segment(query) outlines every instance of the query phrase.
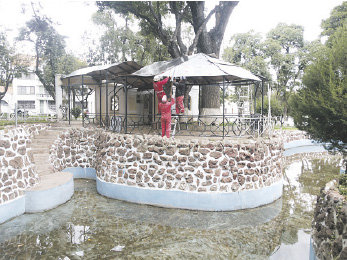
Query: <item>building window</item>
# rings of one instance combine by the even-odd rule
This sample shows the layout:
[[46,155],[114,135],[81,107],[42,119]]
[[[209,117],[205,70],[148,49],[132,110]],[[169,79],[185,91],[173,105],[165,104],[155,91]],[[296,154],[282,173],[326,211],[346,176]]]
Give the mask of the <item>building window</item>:
[[18,109],[35,109],[35,101],[18,101]]
[[49,100],[48,103],[48,108],[51,110],[55,111],[56,109],[55,105],[55,101]]
[[35,87],[33,86],[19,86],[18,85],[17,90],[18,95],[31,95],[35,94]]
[[116,95],[114,95],[111,99],[111,111],[119,111],[119,97]]

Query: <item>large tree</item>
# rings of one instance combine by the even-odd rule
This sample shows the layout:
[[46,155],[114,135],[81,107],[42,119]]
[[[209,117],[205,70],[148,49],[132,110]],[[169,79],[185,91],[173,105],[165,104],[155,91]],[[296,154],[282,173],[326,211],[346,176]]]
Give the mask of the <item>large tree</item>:
[[323,36],[329,36],[333,34],[337,29],[338,28],[343,26],[347,26],[347,1],[345,1],[340,5],[335,7],[332,11],[330,17],[325,20],[322,21],[321,26],[323,30],[322,33]]
[[223,55],[223,59],[227,61],[245,68],[251,71],[252,73],[263,76],[269,80],[271,80],[271,76],[268,67],[268,63],[266,59],[262,37],[259,33],[255,33],[254,30],[246,33],[241,33],[233,35],[231,39],[233,45],[224,49]]
[[307,67],[303,79],[303,86],[294,97],[292,106],[296,108],[292,112],[296,126],[300,129],[307,131],[313,138],[323,142],[327,142],[332,143],[332,147],[337,148],[346,154],[347,134],[347,81],[346,77],[347,69],[347,40],[347,27],[345,26],[336,29],[335,33],[330,36],[325,48],[316,54],[316,58],[312,64]]
[[21,28],[18,39],[28,41],[33,44],[35,53],[35,73],[44,87],[51,96],[55,99],[55,75],[59,73],[58,66],[59,68],[59,61],[65,54],[65,42],[64,37],[59,34],[54,27],[51,19],[46,16],[38,14],[33,6],[33,11],[34,13],[32,19],[27,22],[25,27]]
[[300,84],[300,76],[303,69],[300,65],[299,54],[304,45],[303,32],[304,30],[302,26],[296,25],[289,25],[282,23],[280,23],[267,34],[267,38],[264,44],[265,46],[265,55],[270,58],[270,64],[275,73],[276,77],[274,81],[273,87],[278,98],[280,98],[284,106],[284,116],[287,116],[288,105],[288,101],[295,87]]
[[[166,2],[162,1],[152,2],[148,1],[144,2],[128,2],[124,1],[120,2],[106,2],[97,2],[100,10],[110,9],[119,14],[126,15],[133,14],[139,21],[140,31],[142,35],[151,36],[159,40],[167,47],[168,51],[172,58],[176,58],[185,55],[190,55],[196,52],[200,52],[208,54],[214,53],[218,58],[220,53],[220,49],[229,18],[238,1],[222,1],[217,5],[208,13],[205,12],[205,2],[201,1],[174,1]],[[219,87],[203,87],[202,102],[203,107],[208,108],[220,108]],[[187,45],[182,36],[182,29],[188,26],[192,26],[194,33],[194,39]],[[209,30],[207,28],[207,23],[214,15],[215,21],[214,27]],[[170,16],[175,23],[175,26],[170,26]]]
[[155,38],[150,36],[146,36],[132,30],[131,27],[134,27],[133,15],[124,16],[126,15],[116,16],[112,10],[106,10],[103,12],[98,12],[93,15],[92,19],[94,23],[101,27],[104,31],[99,40],[99,44],[90,48],[88,55],[88,62],[93,65],[98,64],[120,62],[132,60],[143,66],[148,65],[156,61],[165,60],[170,58],[167,47],[163,45]]
[[22,73],[26,73],[29,65],[29,61],[27,57],[23,55],[16,54],[14,47],[10,45],[6,38],[6,34],[0,31],[0,101],[3,99],[7,92],[9,87],[12,83],[15,77],[21,77]]

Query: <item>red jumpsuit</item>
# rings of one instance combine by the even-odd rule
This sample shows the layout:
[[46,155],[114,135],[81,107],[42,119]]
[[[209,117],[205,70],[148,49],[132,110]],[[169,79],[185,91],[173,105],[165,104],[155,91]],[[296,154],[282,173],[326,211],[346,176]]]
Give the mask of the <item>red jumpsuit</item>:
[[164,85],[168,82],[169,78],[169,77],[161,81],[155,82],[153,82],[153,87],[157,95],[158,101],[158,107],[159,109],[159,104],[161,101],[164,94],[165,96],[165,93],[163,89],[163,85]]
[[171,126],[171,107],[174,103],[175,105],[175,99],[173,98],[172,97],[171,102],[166,102],[164,103],[160,102],[159,105],[159,110],[161,114],[161,122],[162,132],[162,136],[163,138],[166,133],[167,138],[171,137],[170,136]]

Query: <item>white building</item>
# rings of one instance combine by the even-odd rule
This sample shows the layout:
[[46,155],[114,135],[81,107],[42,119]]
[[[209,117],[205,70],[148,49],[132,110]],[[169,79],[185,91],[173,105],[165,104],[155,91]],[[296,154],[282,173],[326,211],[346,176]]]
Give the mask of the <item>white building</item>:
[[34,72],[31,72],[26,75],[24,73],[21,78],[15,78],[1,102],[1,113],[13,113],[15,108],[15,104],[17,104],[18,109],[24,110],[29,112],[29,115],[33,115],[54,114],[56,113],[55,107],[55,103],[53,99],[44,88],[42,84],[37,77]]

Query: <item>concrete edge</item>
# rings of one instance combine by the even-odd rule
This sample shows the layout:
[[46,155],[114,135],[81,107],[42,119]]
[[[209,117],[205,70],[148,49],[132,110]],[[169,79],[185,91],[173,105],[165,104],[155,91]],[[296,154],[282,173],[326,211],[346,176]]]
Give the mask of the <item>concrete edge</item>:
[[73,196],[74,192],[74,182],[72,177],[69,181],[61,185],[46,190],[30,191],[26,191],[25,196],[25,212],[30,213],[40,212],[49,210],[58,206],[66,202]]
[[201,193],[197,192],[190,192],[174,190],[167,190],[151,189],[136,187],[113,183],[106,182],[100,179],[96,175],[95,168],[70,167],[63,170],[63,172],[71,172],[75,178],[80,178],[95,179],[98,193],[109,198],[117,199],[135,203],[151,205],[170,208],[177,208],[193,210],[216,211],[229,211],[241,209],[253,208],[268,204],[278,199],[282,196],[283,188],[283,180],[269,186],[259,189],[242,191],[233,193],[215,192],[210,193],[206,192]]
[[110,198],[122,200],[130,202],[138,203],[170,208],[176,208],[193,210],[214,211],[231,211],[235,210],[253,208],[268,204],[276,200],[282,196],[283,181],[282,180],[272,185],[260,189],[239,191],[240,192],[227,193],[189,192],[174,190],[154,190],[136,187],[113,183],[109,183],[97,178],[96,180],[97,190],[99,194]]
[[8,201],[2,204],[0,204],[0,224],[1,224],[13,218],[23,214],[25,213],[25,196],[21,196],[14,199],[15,200]]
[[96,180],[96,170],[93,168],[72,167],[71,167],[68,167],[61,171],[64,172],[69,172],[73,174],[73,178],[76,179],[81,179],[79,178],[86,179],[91,179]]
[[321,144],[313,140],[309,139],[298,139],[300,140],[296,140],[288,142],[283,144],[284,145],[284,149],[288,149],[290,148],[302,146],[318,145]]
[[321,152],[325,152],[326,150],[324,147],[324,145],[313,140],[307,139],[299,139],[301,140],[297,140],[286,143],[284,143],[284,147],[285,151],[284,150],[283,155],[284,157],[289,156],[296,154],[304,153]]

